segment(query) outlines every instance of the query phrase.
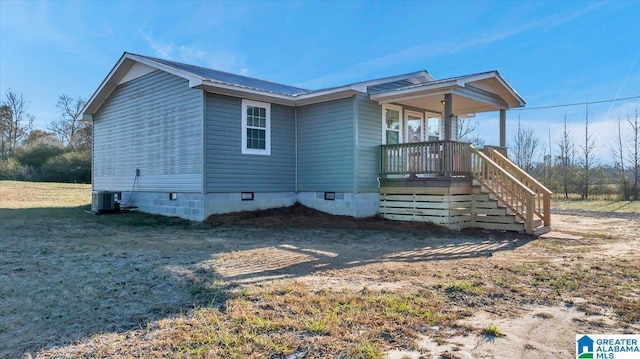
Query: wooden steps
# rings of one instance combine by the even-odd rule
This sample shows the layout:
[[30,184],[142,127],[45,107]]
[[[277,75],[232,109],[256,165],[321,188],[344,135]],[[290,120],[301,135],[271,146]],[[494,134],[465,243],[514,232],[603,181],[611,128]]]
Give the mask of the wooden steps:
[[[473,211],[474,215],[472,223],[473,227],[481,228],[491,230],[500,230],[521,232],[525,232],[525,222],[498,199],[490,193],[482,188],[479,184],[474,183],[473,188],[474,199],[473,204]],[[534,231],[533,235],[540,235],[550,231],[550,227],[544,227],[542,219],[534,219],[533,223]]]
[[490,230],[500,230],[520,232],[524,232],[524,223],[518,221],[519,218],[490,194],[482,191],[480,186],[474,186],[473,216],[472,227],[480,228]]

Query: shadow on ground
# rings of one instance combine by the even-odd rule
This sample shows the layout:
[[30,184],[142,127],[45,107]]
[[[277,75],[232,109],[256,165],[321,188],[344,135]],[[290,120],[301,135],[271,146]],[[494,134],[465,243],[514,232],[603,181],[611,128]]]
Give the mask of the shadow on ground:
[[0,247],[0,342],[0,357],[16,357],[57,346],[63,346],[99,333],[122,332],[145,327],[149,322],[186,312],[195,307],[220,304],[224,299],[225,291],[240,285],[263,282],[281,278],[297,278],[315,274],[388,262],[442,261],[491,256],[494,252],[514,249],[529,242],[533,238],[480,231],[454,232],[431,226],[401,225],[378,219],[369,229],[366,225],[353,225],[353,219],[333,216],[319,220],[310,214],[303,225],[286,218],[277,218],[282,226],[258,227],[248,222],[225,224],[220,222],[195,224],[187,221],[137,213],[120,215],[96,216],[84,213],[85,207],[0,210]]

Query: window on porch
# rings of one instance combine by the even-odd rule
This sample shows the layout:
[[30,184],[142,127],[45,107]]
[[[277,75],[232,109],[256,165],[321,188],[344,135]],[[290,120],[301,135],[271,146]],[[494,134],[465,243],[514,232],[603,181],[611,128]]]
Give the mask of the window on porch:
[[402,108],[398,106],[388,105],[383,108],[383,122],[384,132],[382,140],[383,140],[383,144],[397,144],[401,142],[402,134],[401,118],[401,114]]

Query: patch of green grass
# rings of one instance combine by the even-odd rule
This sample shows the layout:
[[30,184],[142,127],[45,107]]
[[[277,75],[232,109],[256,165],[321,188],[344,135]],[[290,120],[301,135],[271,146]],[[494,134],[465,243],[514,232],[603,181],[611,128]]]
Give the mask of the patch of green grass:
[[85,184],[56,183],[36,182],[14,181],[6,181],[2,180],[0,183],[0,208],[7,209],[48,208],[75,207],[87,204],[91,202],[91,184]]
[[370,340],[366,339],[359,342],[355,343],[349,350],[346,358],[353,359],[381,359],[384,357],[382,352],[381,352],[376,344]]
[[495,337],[501,337],[506,335],[494,324],[492,323],[487,326],[488,327],[483,328],[482,333],[485,335]]
[[445,292],[451,296],[455,296],[463,294],[476,295],[482,292],[482,288],[479,283],[475,282],[471,282],[467,280],[460,280],[448,284],[444,286]]
[[446,308],[445,301],[435,292],[426,291],[407,293],[386,292],[312,291],[304,284],[294,281],[285,281],[262,287],[250,287],[243,296],[228,296],[225,305],[227,309],[223,312],[215,308],[198,308],[189,314],[170,319],[165,319],[139,333],[131,333],[119,340],[117,347],[101,348],[104,357],[112,355],[118,350],[126,351],[129,346],[139,345],[141,337],[158,352],[175,353],[182,357],[202,358],[207,357],[283,357],[299,351],[309,358],[339,357],[352,358],[383,358],[384,353],[391,347],[414,348],[413,339],[417,337],[416,333],[431,334],[429,327],[435,323],[446,328],[454,326],[458,316]]
[[622,212],[631,212],[640,213],[640,201],[622,201],[614,200],[592,199],[583,200],[578,197],[569,199],[557,198],[552,199],[552,208],[565,209],[591,210],[595,211]]

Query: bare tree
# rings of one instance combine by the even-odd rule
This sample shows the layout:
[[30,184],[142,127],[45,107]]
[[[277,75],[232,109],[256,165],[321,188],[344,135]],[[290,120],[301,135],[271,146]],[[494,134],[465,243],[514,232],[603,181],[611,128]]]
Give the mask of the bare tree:
[[2,130],[1,137],[1,151],[0,156],[6,157],[12,153],[21,142],[28,134],[32,127],[33,121],[33,116],[27,113],[28,106],[22,94],[18,95],[10,89],[5,92],[5,97],[2,101],[2,112],[1,116],[2,124],[0,128]]
[[473,122],[471,117],[465,117],[463,118],[458,118],[457,123],[456,132],[457,130],[457,140],[461,140],[472,134],[478,126],[478,121]]
[[464,118],[459,118],[457,121],[456,131],[457,133],[457,140],[462,141],[471,142],[476,148],[480,148],[485,145],[485,141],[479,135],[479,124],[477,120],[473,121],[473,117],[466,117]]
[[629,197],[629,185],[627,179],[625,161],[623,141],[621,126],[621,121],[619,116],[618,119],[618,132],[616,142],[616,147],[612,151],[615,168],[619,170],[619,177],[620,193],[623,200],[627,200]]
[[631,196],[634,201],[640,198],[640,148],[640,122],[638,116],[638,111],[636,107],[634,119],[628,116],[627,120],[631,128],[631,130],[629,139],[630,151],[628,159],[629,159],[631,172]]
[[548,128],[548,153],[545,153],[543,157],[543,184],[548,187],[551,187],[552,173],[552,164],[553,160],[552,153],[551,130],[552,129]]
[[66,95],[60,95],[56,106],[61,110],[61,116],[60,120],[52,122],[47,128],[52,132],[53,132],[63,146],[67,146],[76,147],[77,134],[85,125],[79,118],[81,111],[86,103],[86,100],[80,97],[74,99]]
[[573,144],[570,139],[570,134],[567,128],[567,120],[565,114],[564,119],[564,128],[560,142],[558,146],[560,154],[559,155],[560,166],[562,178],[562,185],[565,197],[568,199],[570,170],[574,163],[575,155],[575,149]]
[[508,153],[513,155],[513,159],[516,164],[530,174],[534,167],[533,161],[539,142],[539,138],[537,137],[532,129],[526,129],[521,126],[521,121],[519,116],[516,132],[514,136],[514,143],[513,150]]
[[8,145],[6,142],[7,137],[6,135],[8,131],[9,127],[9,121],[11,120],[12,116],[10,107],[6,105],[2,105],[0,108],[0,159],[6,155],[6,149]]
[[595,139],[593,139],[592,135],[589,131],[589,123],[588,104],[586,105],[585,120],[585,144],[580,146],[581,150],[580,164],[581,164],[582,173],[580,185],[581,189],[581,199],[587,199],[589,195],[589,191],[591,184],[591,175],[594,168],[597,165],[594,157],[595,145]]

